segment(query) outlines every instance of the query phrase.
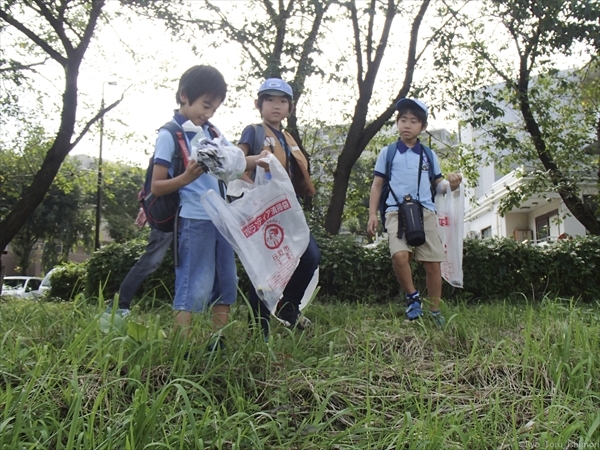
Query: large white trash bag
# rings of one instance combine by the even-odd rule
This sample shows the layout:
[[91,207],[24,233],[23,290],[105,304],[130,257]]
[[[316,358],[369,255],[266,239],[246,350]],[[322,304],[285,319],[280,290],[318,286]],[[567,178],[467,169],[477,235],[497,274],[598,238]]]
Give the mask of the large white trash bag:
[[441,263],[441,267],[442,277],[451,285],[459,288],[463,288],[463,270],[462,266],[463,256],[464,205],[464,193],[462,183],[456,191],[451,191],[448,181],[444,180],[438,186],[438,191],[445,191],[445,194],[437,193],[435,202],[438,215],[438,230],[444,246],[444,250],[446,257],[446,261]]
[[273,313],[275,308],[309,243],[309,229],[291,182],[284,168],[272,154],[266,158],[271,171],[267,175],[264,169],[257,166],[255,182],[245,193],[243,197],[229,204],[224,201],[217,193],[211,190],[202,197],[201,202],[215,226],[234,248],[259,296]]
[[246,166],[246,162],[244,153],[239,147],[231,145],[221,136],[213,139],[204,138],[192,140],[191,144],[192,148],[192,157],[202,166],[205,171],[209,171],[216,177],[222,180],[226,183],[241,177],[245,170]]

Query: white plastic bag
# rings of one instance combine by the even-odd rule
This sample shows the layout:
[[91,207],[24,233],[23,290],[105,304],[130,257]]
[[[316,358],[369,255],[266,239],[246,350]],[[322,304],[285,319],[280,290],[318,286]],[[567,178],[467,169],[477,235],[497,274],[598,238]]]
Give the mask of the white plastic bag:
[[230,145],[222,136],[212,139],[204,138],[196,140],[192,140],[192,158],[196,160],[204,169],[209,171],[216,177],[227,183],[233,180],[240,178],[246,168],[246,163],[245,156],[242,150],[236,146]]
[[464,193],[462,183],[456,191],[451,191],[448,181],[444,180],[437,186],[443,191],[446,186],[445,194],[437,194],[435,200],[438,217],[438,230],[444,246],[444,250],[446,257],[446,261],[441,263],[442,277],[450,284],[455,287],[463,288],[463,271],[462,267],[463,255],[464,206]]
[[228,204],[215,192],[211,190],[202,197],[201,202],[215,226],[234,248],[259,296],[272,312],[275,308],[309,243],[309,229],[291,182],[285,170],[272,154],[266,158],[271,171],[266,175],[264,169],[257,167],[255,182],[242,198]]

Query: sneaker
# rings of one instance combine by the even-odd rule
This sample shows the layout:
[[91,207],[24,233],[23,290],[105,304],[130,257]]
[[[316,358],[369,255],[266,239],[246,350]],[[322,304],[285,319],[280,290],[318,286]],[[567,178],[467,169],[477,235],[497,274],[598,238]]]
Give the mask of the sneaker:
[[283,303],[280,301],[276,308],[275,314],[277,318],[284,322],[285,326],[292,328],[296,326],[299,321],[300,316],[300,312],[295,306],[288,302]]
[[[119,315],[120,317],[125,318],[129,316],[131,312],[129,309],[125,308],[115,309],[115,315]],[[105,312],[107,314],[112,315],[112,307],[108,306]]]
[[207,352],[210,353],[221,351],[225,351],[226,347],[224,338],[219,336],[210,342],[209,343],[207,347]]
[[411,321],[416,320],[420,318],[423,314],[423,312],[421,306],[421,301],[418,299],[414,299],[408,306],[405,311],[407,321]]
[[443,316],[439,310],[437,311],[430,311],[430,315],[433,320],[438,327],[442,329],[445,324],[445,320]]
[[299,316],[296,324],[297,328],[302,329],[300,330],[305,330],[311,327],[312,325],[312,321],[302,314]]

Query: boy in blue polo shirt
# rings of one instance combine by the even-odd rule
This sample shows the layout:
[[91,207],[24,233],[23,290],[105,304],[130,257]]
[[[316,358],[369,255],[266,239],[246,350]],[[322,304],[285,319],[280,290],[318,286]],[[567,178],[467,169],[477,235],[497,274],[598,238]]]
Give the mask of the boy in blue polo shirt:
[[[192,314],[211,308],[214,332],[227,324],[231,307],[237,296],[237,275],[233,249],[213,224],[200,202],[201,196],[211,189],[225,196],[225,185],[210,173],[205,173],[197,162],[189,156],[190,142],[206,137],[210,139],[220,134],[209,121],[226,97],[227,86],[221,73],[213,67],[200,65],[189,68],[181,77],[175,99],[179,105],[172,120],[184,131],[188,150],[188,163],[183,173],[173,178],[172,162],[176,149],[172,134],[164,128],[159,131],[155,147],[153,172],[151,189],[154,196],[163,196],[179,190],[180,204],[178,235],[178,264],[176,268],[175,296],[173,303],[175,318],[175,329],[184,339],[189,336]],[[248,170],[252,170],[262,155],[246,158]],[[212,342],[209,349],[223,348],[223,340],[219,338]]]
[[[417,136],[427,128],[428,107],[419,100],[404,98],[397,102],[397,127],[399,136],[390,168],[390,174],[386,174],[386,150],[394,150],[387,147],[380,153],[375,166],[374,177],[370,193],[368,231],[373,236],[378,228],[378,219],[377,212],[384,182],[388,180],[390,189],[399,200],[409,193],[414,199],[418,198],[422,206],[426,242],[418,247],[411,247],[407,244],[405,232],[398,238],[398,205],[391,191],[386,201],[386,210],[385,221],[394,272],[407,297],[406,318],[411,321],[418,319],[423,315],[421,298],[419,292],[414,286],[410,264],[413,256],[424,265],[430,312],[438,325],[443,326],[444,320],[439,309],[442,291],[441,262],[445,260],[443,245],[438,232],[438,222],[432,193],[443,179],[436,153],[425,151]],[[454,173],[447,176],[452,191],[458,188],[462,180],[462,175]],[[430,164],[433,168],[433,180],[430,179]],[[433,160],[429,160],[427,153],[431,155]]]

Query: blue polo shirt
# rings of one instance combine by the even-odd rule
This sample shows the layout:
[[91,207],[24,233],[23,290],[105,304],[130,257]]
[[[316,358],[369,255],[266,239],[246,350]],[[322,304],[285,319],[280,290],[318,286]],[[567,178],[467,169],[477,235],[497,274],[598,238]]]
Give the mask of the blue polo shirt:
[[[402,201],[402,197],[409,193],[415,200],[417,197],[417,191],[419,164],[420,156],[422,149],[418,140],[413,148],[409,148],[399,139],[395,149],[395,154],[391,166],[391,178],[390,187],[394,192],[398,200]],[[429,164],[433,164],[434,181],[435,180],[443,177],[439,165],[437,155],[432,151],[433,157],[433,161],[429,161],[425,152],[423,152],[423,159],[421,167],[421,180],[419,188],[419,199],[423,206],[431,211],[435,211],[435,205],[432,199],[431,190],[431,186],[429,178]],[[386,153],[388,148],[387,146],[380,152],[375,166],[374,175],[386,179]],[[398,209],[395,199],[390,192],[386,203],[388,212]]]
[[[220,194],[219,180],[210,173],[204,173],[191,183],[179,189],[181,210],[180,216],[185,218],[205,220],[210,220],[210,218],[202,206],[200,200],[202,196],[211,189]],[[171,134],[168,130],[160,129],[158,134],[155,146],[154,159],[154,163],[169,167],[169,173],[172,177],[173,171],[171,164],[175,149],[175,144]],[[204,137],[211,138],[210,134],[208,130],[209,124],[204,124],[201,131],[184,133],[187,143],[188,150],[190,147],[190,142],[199,132],[204,134],[198,138]],[[173,118],[173,122],[177,123],[180,127],[188,120],[176,112]]]

